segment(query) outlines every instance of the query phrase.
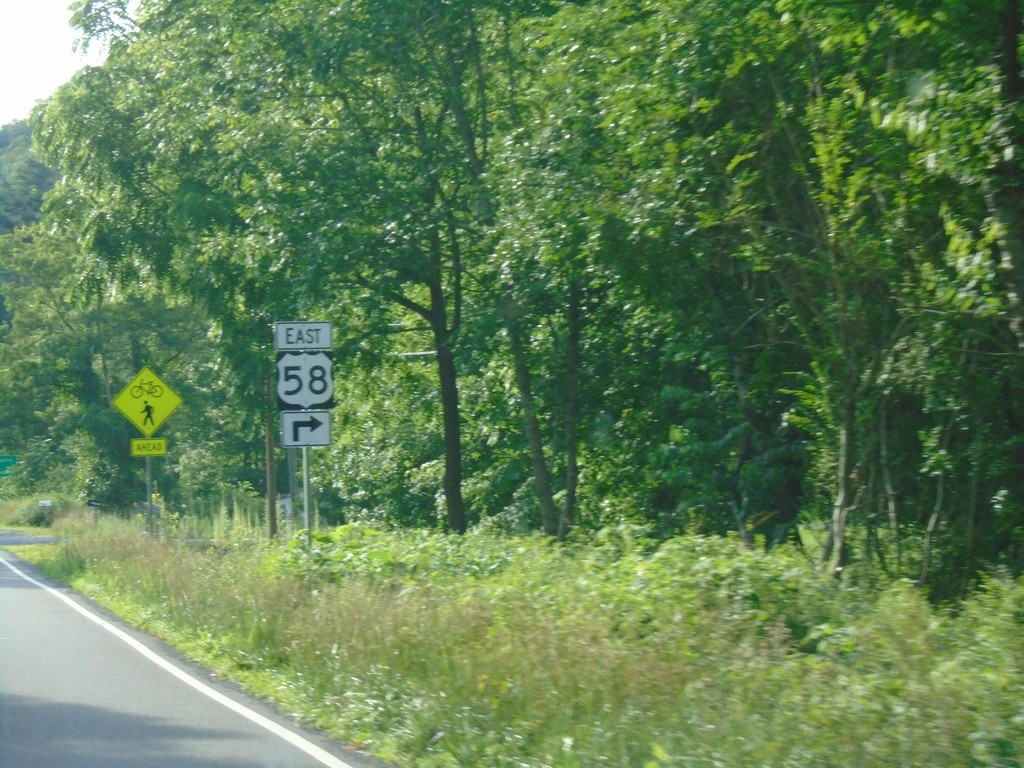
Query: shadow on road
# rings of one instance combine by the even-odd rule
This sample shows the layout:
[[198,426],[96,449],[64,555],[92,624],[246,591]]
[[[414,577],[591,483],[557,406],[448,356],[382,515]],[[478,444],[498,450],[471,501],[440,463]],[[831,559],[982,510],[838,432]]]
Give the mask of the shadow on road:
[[[82,704],[39,700],[18,696],[3,696],[0,700],[0,768],[166,768],[252,768],[253,762],[239,759],[213,759],[203,748],[203,744],[218,740],[237,738],[236,734],[211,728],[184,728],[177,724],[168,724],[160,720]],[[267,766],[281,764],[268,761]]]

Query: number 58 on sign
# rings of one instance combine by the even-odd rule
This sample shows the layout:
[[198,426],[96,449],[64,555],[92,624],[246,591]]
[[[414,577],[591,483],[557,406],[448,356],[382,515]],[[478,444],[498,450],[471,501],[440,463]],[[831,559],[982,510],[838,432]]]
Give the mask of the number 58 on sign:
[[306,410],[314,408],[333,408],[333,389],[332,360],[329,352],[293,352],[279,353],[277,360],[277,393],[280,410]]

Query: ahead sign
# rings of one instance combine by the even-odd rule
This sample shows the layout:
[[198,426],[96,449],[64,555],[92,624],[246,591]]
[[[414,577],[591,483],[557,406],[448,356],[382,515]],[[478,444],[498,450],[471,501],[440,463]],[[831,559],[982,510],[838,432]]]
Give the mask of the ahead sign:
[[163,438],[140,439],[134,438],[131,441],[131,456],[135,457],[158,456],[167,456],[167,440]]

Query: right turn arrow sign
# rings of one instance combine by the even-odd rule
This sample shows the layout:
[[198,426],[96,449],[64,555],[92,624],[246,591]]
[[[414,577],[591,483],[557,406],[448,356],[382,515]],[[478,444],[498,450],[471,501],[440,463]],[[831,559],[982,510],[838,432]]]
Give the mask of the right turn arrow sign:
[[327,446],[331,444],[331,423],[329,411],[287,411],[281,413],[281,424],[282,446],[287,447]]

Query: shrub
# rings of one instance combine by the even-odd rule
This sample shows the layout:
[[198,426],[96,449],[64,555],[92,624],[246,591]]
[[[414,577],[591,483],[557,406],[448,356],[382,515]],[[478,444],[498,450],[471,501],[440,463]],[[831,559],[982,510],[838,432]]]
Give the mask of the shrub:
[[32,527],[43,528],[47,527],[52,523],[56,508],[49,506],[42,506],[37,500],[23,501],[16,510],[10,520],[10,524],[19,527]]
[[910,583],[883,584],[826,578],[796,550],[753,551],[728,538],[684,537],[657,545],[632,528],[617,528],[561,546],[541,537],[510,537],[480,530],[459,537],[352,525],[314,536],[314,546],[236,540],[201,550],[124,531],[79,537],[68,545],[64,566],[146,624],[173,636],[215,668],[261,687],[318,724],[399,764],[423,766],[525,766],[569,768],[607,764],[667,768],[721,765],[733,767],[1023,766],[1024,757],[1024,582],[992,579],[954,612],[937,609]]

